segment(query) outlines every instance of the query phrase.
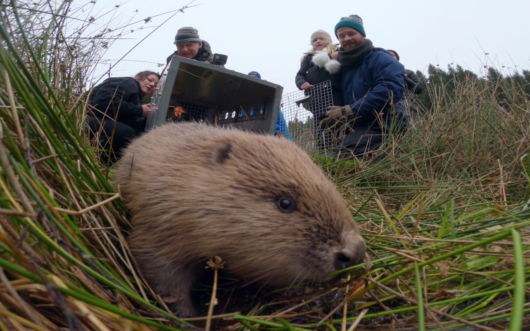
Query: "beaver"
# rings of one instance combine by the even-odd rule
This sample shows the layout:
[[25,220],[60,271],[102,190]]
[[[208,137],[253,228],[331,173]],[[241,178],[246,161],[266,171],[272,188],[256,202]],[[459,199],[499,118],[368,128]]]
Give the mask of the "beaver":
[[288,139],[195,123],[174,123],[163,125],[133,140],[124,152],[116,170],[116,181],[132,219],[133,231],[127,240],[141,273],[154,291],[171,304],[176,316],[188,317],[196,314],[190,295],[196,272],[203,269],[207,258],[219,255],[225,262],[225,269],[246,280],[274,286],[289,286],[299,282],[316,280],[332,272],[358,264],[364,259],[366,247],[356,223],[337,189],[305,152]]

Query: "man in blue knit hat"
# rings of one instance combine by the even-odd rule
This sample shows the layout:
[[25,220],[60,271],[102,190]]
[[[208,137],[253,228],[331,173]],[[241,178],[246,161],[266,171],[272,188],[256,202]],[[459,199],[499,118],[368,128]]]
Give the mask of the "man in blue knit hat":
[[356,14],[341,18],[335,27],[335,33],[341,46],[338,52],[338,59],[341,64],[342,78],[342,90],[344,97],[344,107],[334,106],[329,107],[326,116],[322,122],[322,126],[333,126],[340,129],[339,136],[343,137],[338,149],[346,149],[358,156],[366,154],[380,147],[383,141],[383,135],[398,131],[406,124],[406,114],[402,105],[402,100],[404,92],[404,67],[392,55],[382,48],[375,48],[370,40],[366,38],[366,34],[361,17]]
[[261,75],[256,71],[250,71],[252,72],[248,73],[249,76],[261,79]]

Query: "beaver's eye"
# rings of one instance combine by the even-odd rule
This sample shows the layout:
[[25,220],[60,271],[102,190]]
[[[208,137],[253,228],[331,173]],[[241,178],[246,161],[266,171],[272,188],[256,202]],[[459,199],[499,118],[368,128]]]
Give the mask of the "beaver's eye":
[[280,210],[281,211],[285,213],[289,213],[293,212],[295,208],[295,204],[293,200],[291,198],[287,197],[281,197],[278,201],[278,207]]

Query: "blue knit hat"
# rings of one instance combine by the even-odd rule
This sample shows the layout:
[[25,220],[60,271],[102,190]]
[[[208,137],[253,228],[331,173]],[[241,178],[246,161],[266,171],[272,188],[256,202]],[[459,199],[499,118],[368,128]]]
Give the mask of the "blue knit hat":
[[366,37],[366,33],[365,33],[363,25],[363,21],[361,17],[357,15],[351,15],[347,17],[342,17],[335,27],[335,35],[337,35],[337,30],[342,27],[350,27],[356,30],[361,33],[364,37]]
[[256,71],[250,71],[252,72],[248,73],[249,77],[251,75],[255,75],[260,79],[261,79],[261,75]]

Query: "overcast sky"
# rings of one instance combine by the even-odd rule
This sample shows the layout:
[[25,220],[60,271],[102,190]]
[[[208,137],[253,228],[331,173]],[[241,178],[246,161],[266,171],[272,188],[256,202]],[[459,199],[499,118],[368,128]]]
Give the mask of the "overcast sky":
[[[111,70],[113,76],[133,76],[137,71],[146,70],[162,71],[155,63],[165,63],[166,57],[175,51],[174,38],[179,27],[190,26],[198,29],[200,37],[211,44],[213,52],[229,55],[226,68],[244,73],[255,70],[261,73],[263,79],[282,85],[285,93],[297,90],[294,80],[303,53],[310,49],[309,38],[316,29],[325,29],[338,42],[334,34],[334,27],[341,17],[356,14],[363,18],[367,37],[378,47],[394,49],[400,54],[401,61],[407,69],[425,71],[429,63],[434,64],[446,69],[449,63],[459,64],[478,73],[487,65],[492,65],[506,72],[515,68],[530,70],[530,31],[528,19],[530,0],[427,0],[404,0],[356,1],[346,0],[318,1],[270,0],[266,1],[244,0],[198,0],[191,4],[196,6],[176,15],[152,34]],[[135,14],[135,21],[180,8],[190,2],[177,0],[131,0],[127,2],[110,0],[98,0],[97,8],[103,12],[121,4],[117,12],[119,16],[113,17],[112,24],[128,21]],[[103,57],[113,64],[150,32],[168,18],[171,14],[157,17],[148,23],[137,24],[131,28],[147,27],[127,36],[132,39],[118,40]],[[108,63],[100,66],[98,72],[109,67]]]

